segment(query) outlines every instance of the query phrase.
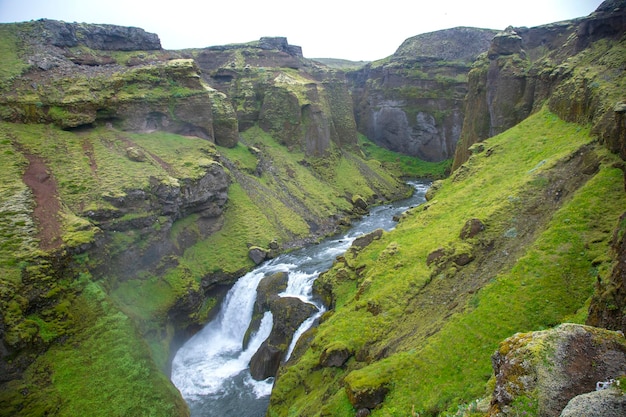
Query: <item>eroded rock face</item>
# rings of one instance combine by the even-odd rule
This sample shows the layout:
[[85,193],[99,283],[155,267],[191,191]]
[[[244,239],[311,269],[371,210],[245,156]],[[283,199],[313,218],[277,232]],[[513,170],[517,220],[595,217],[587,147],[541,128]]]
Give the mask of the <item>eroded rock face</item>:
[[304,59],[300,47],[289,45],[286,38],[262,38],[258,41],[244,44],[210,47],[193,53],[201,69],[204,81],[226,95],[237,110],[239,129],[243,131],[257,124],[290,149],[303,151],[308,156],[322,157],[327,155],[333,142],[340,147],[355,145],[358,140],[351,99],[343,74]]
[[[592,124],[595,133],[605,142],[608,148],[625,156],[626,131],[622,114],[615,111],[616,105],[622,98],[600,92],[597,73],[574,73],[567,60],[600,39],[618,40],[626,29],[626,2],[622,0],[606,1],[592,14],[584,18],[530,28],[524,27],[511,27],[494,37],[488,54],[479,58],[470,73],[463,126],[454,158],[453,170],[462,165],[470,156],[469,148],[476,143],[507,130],[541,107],[547,101],[550,109],[566,121]],[[614,65],[622,65],[615,62],[603,62],[607,69]]]
[[473,60],[481,53],[487,50],[496,31],[470,28],[454,28],[421,35],[407,39],[385,65],[377,66],[367,65],[363,69],[347,74],[351,81],[358,129],[378,144],[389,149],[430,161],[440,161],[452,157],[463,123],[463,99],[467,91],[466,75]]
[[[612,270],[608,278],[598,283],[598,289],[591,302],[587,324],[606,328],[626,332],[626,316],[623,312],[626,307],[626,234],[620,233],[620,229],[616,228],[613,236],[612,249],[617,256]],[[620,218],[620,224],[626,223],[626,212]]]
[[284,272],[279,272],[262,278],[257,287],[257,297],[253,311],[253,317],[244,340],[244,346],[247,346],[250,335],[258,330],[263,314],[268,311],[272,312],[273,324],[270,335],[262,344],[250,361],[250,369],[253,379],[263,380],[269,377],[275,376],[291,342],[293,335],[300,325],[318,309],[311,304],[306,303],[297,298],[278,296],[286,289],[288,282],[288,274]]
[[573,324],[564,324],[550,330],[517,334],[503,342],[492,358],[496,381],[489,412],[489,416],[511,416],[518,415],[521,400],[533,409],[537,416],[558,416],[570,400],[576,396],[595,390],[597,381],[606,381],[626,373],[626,341],[623,334],[593,327]]
[[46,40],[52,45],[60,47],[74,47],[82,44],[92,49],[113,51],[114,50],[124,51],[145,50],[157,50],[162,49],[158,35],[146,32],[142,29],[134,27],[128,27],[104,24],[91,24],[69,23],[53,20],[43,19],[35,22],[35,25],[40,27],[43,31]]

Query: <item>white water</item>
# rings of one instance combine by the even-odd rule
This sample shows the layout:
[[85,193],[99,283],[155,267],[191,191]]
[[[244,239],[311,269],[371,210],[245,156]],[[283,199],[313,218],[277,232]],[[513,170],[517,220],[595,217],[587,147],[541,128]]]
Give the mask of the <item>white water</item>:
[[246,350],[242,350],[244,335],[249,326],[256,297],[256,289],[262,278],[277,272],[289,272],[288,286],[281,296],[292,296],[315,305],[319,309],[315,315],[304,322],[296,332],[285,359],[289,358],[299,337],[310,328],[324,311],[324,307],[312,298],[312,286],[319,273],[330,268],[335,258],[344,253],[358,236],[380,228],[387,230],[396,227],[392,217],[405,211],[409,208],[425,201],[423,197],[429,185],[426,181],[411,183],[416,191],[412,198],[394,204],[372,208],[368,216],[356,223],[345,235],[327,239],[319,244],[283,255],[265,263],[239,279],[226,296],[218,316],[182,346],[173,358],[171,379],[188,403],[193,417],[264,416],[273,382],[272,377],[265,381],[254,381],[250,376],[248,366],[250,359],[265,339],[269,336],[272,326],[272,313],[266,313],[257,332],[251,339]]

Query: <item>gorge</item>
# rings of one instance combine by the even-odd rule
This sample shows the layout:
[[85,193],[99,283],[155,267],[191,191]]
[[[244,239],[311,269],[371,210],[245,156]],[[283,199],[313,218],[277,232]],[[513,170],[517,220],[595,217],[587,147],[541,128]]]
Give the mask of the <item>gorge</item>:
[[[284,37],[268,37],[246,43],[176,51],[162,50],[158,36],[136,28],[45,20],[0,25],[0,332],[0,416],[189,416],[191,410],[181,394],[178,353],[216,324],[237,280],[257,268],[271,268],[307,245],[322,249],[324,237],[345,233],[350,226],[412,193],[407,178],[432,180],[424,203],[396,217],[393,230],[347,244],[345,253],[331,255],[311,285],[323,312],[294,346],[270,331],[276,324],[293,330],[305,315],[297,297],[257,296],[250,325],[239,329],[237,345],[251,360],[258,344],[259,352],[249,371],[260,379],[275,374],[266,416],[457,416],[574,415],[586,407],[606,414],[623,408],[626,376],[624,237],[626,134],[626,2],[607,0],[590,16],[533,28],[510,27],[503,31],[461,27],[410,37],[392,56],[362,65],[308,59]],[[261,287],[283,288],[285,283],[279,267]],[[276,352],[291,352],[287,362],[276,361]]]

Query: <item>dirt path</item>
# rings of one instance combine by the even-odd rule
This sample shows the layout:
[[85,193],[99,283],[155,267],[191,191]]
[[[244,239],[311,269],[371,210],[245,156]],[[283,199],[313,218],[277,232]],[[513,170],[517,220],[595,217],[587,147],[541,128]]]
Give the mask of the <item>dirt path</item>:
[[36,204],[34,210],[34,216],[39,228],[40,249],[47,251],[56,249],[61,246],[63,242],[61,238],[62,228],[60,217],[61,206],[59,200],[56,180],[49,173],[45,162],[41,157],[24,152],[24,156],[29,160],[29,165],[23,176],[24,183],[32,190]]

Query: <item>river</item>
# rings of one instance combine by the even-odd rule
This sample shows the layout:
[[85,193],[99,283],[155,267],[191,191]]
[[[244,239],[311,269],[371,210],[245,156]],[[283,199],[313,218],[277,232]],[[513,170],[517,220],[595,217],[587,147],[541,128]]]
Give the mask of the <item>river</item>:
[[280,295],[298,297],[317,306],[318,312],[303,324],[297,332],[287,354],[289,356],[298,337],[311,326],[324,311],[324,307],[312,298],[312,284],[320,273],[329,269],[336,257],[344,253],[350,246],[355,238],[379,228],[390,231],[396,224],[392,217],[426,201],[424,196],[430,184],[426,181],[411,181],[415,191],[409,199],[371,208],[369,214],[353,224],[347,232],[326,239],[320,243],[281,255],[262,264],[239,279],[225,297],[218,315],[179,349],[173,359],[171,378],[189,405],[192,417],[261,417],[265,415],[274,378],[263,381],[256,381],[251,378],[248,365],[252,356],[270,333],[272,326],[272,313],[266,313],[257,332],[251,339],[246,350],[242,349],[244,335],[251,321],[257,286],[261,279],[276,272],[289,272],[288,288]]

